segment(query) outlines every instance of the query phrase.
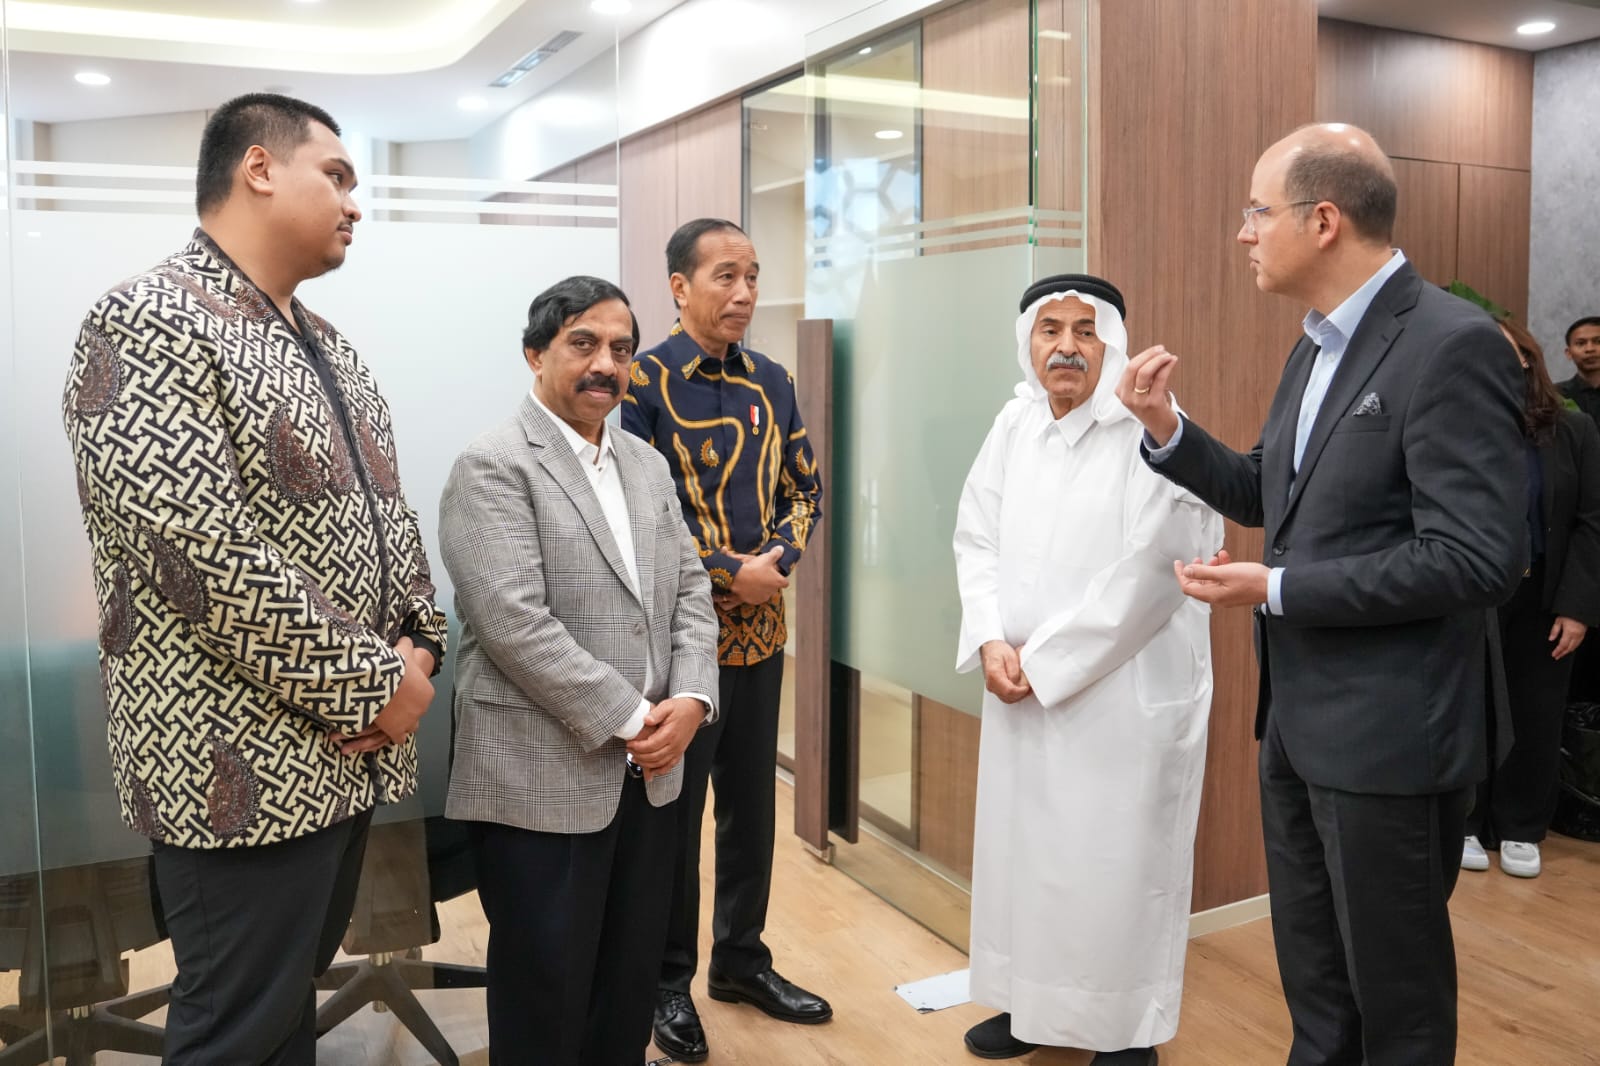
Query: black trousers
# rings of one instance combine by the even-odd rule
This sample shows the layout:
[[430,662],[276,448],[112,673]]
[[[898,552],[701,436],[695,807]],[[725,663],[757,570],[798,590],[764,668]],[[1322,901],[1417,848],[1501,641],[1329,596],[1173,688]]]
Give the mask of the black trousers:
[[650,1039],[656,980],[667,922],[668,884],[673,858],[674,803],[658,809],[650,805],[641,779],[626,778],[615,817],[605,829],[585,834],[538,832],[495,823],[471,823],[481,900],[490,929],[487,952],[487,1008],[491,1066],[640,1066]]
[[[1467,829],[1489,847],[1497,847],[1500,841],[1538,842],[1544,840],[1558,800],[1560,749],[1565,704],[1574,658],[1551,659],[1553,645],[1548,638],[1556,616],[1542,609],[1543,561],[1536,562],[1511,598],[1498,612],[1514,742],[1504,762],[1496,768],[1492,755],[1488,778],[1479,786]],[[1489,716],[1491,754],[1495,749],[1495,715]]]
[[163,1063],[167,1066],[310,1066],[315,1063],[315,978],[328,968],[349,925],[372,813],[367,811],[335,825],[287,842],[257,847],[197,849],[155,844],[154,861],[157,889],[177,968],[167,1014]]
[[1450,1066],[1455,1062],[1458,982],[1447,902],[1458,876],[1471,788],[1438,795],[1390,796],[1349,793],[1309,784],[1293,768],[1270,717],[1260,753],[1261,796],[1275,948],[1294,1033],[1288,1066]]
[[751,666],[720,668],[719,720],[701,729],[686,751],[683,791],[677,806],[677,854],[667,946],[661,965],[660,988],[687,992],[698,965],[701,831],[708,781],[714,786],[716,841],[711,968],[723,977],[749,977],[772,966],[772,956],[762,939],[768,908],[774,843],[776,750],[784,655],[780,653]]

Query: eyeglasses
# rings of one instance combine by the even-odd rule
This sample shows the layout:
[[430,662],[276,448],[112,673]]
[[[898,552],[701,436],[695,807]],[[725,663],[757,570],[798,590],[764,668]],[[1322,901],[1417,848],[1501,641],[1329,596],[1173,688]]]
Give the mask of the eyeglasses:
[[1242,209],[1243,225],[1244,231],[1251,236],[1256,236],[1256,218],[1278,207],[1288,207],[1308,205],[1317,203],[1322,201],[1311,199],[1304,199],[1277,205],[1265,205],[1249,207]]

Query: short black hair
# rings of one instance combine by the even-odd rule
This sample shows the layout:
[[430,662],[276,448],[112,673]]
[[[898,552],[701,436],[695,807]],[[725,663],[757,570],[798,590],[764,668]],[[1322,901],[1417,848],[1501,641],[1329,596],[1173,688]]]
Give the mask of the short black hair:
[[1581,328],[1589,326],[1600,326],[1600,316],[1591,315],[1582,317],[1575,321],[1567,328],[1564,339],[1565,344],[1570,348],[1573,333]]
[[527,323],[522,339],[523,348],[542,351],[548,348],[566,324],[598,304],[611,300],[619,300],[629,307],[632,321],[632,339],[636,350],[641,339],[637,318],[625,293],[613,283],[596,277],[580,275],[566,278],[543,291],[530,304]]
[[338,137],[341,133],[340,127],[324,109],[300,100],[274,93],[252,93],[233,98],[213,112],[203,131],[197,164],[196,187],[196,209],[201,216],[222,205],[231,194],[234,173],[250,146],[259,145],[278,156],[286,157],[312,137],[311,122],[320,123]]
[[1370,241],[1389,243],[1392,237],[1398,197],[1396,181],[1389,167],[1360,153],[1341,146],[1310,144],[1298,151],[1290,164],[1285,179],[1285,194],[1290,201],[1310,201],[1298,209],[1299,216],[1305,219],[1314,203],[1326,201],[1336,205],[1357,235]]
[[734,222],[720,218],[699,218],[680,225],[670,238],[666,247],[666,256],[668,277],[679,273],[690,279],[699,266],[698,243],[703,235],[710,232],[731,231],[748,236],[742,228]]

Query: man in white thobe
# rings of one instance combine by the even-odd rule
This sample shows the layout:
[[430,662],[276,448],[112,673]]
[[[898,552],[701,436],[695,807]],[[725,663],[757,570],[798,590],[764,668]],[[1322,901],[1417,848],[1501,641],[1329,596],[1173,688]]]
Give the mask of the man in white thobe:
[[1222,542],[1221,518],[1194,497],[1152,472],[1139,456],[1140,425],[1114,396],[1127,360],[1123,297],[1112,284],[1085,275],[1060,275],[1028,288],[1015,331],[1024,383],[996,419],[961,494],[954,544],[963,614],[957,670],[983,669],[985,677],[972,885],[971,994],[975,1002],[1004,1012],[967,1032],[968,1050],[983,1058],[1010,1058],[1044,1044],[1095,1050],[1094,1066],[1155,1066],[1157,1045],[1172,1038],[1177,1028],[1187,936],[1194,837],[1200,802],[1211,685],[1208,607],[1184,596],[1173,579],[1174,562],[1211,558]]

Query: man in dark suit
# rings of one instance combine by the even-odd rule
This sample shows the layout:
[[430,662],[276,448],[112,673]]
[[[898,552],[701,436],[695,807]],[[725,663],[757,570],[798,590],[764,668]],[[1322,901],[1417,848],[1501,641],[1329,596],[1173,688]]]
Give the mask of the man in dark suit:
[[1427,284],[1389,243],[1397,200],[1391,165],[1369,135],[1348,125],[1303,127],[1266,151],[1256,166],[1241,233],[1259,288],[1310,305],[1303,337],[1292,351],[1259,441],[1249,453],[1235,452],[1177,413],[1165,389],[1177,357],[1157,346],[1132,360],[1118,394],[1146,426],[1145,450],[1153,467],[1244,526],[1264,526],[1267,565],[1217,559],[1174,565],[1184,592],[1213,604],[1254,608],[1260,663],[1260,787],[1276,950],[1294,1031],[1289,1066],[1447,1066],[1454,1061],[1457,1025],[1455,960],[1447,903],[1457,877],[1472,789],[1485,770],[1485,608],[1505,600],[1527,567],[1526,486],[1520,429],[1520,380],[1497,329],[1482,310]]

